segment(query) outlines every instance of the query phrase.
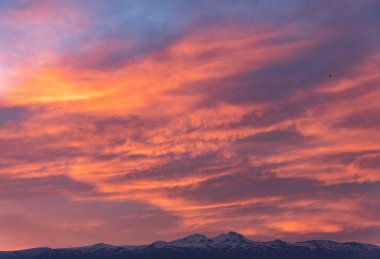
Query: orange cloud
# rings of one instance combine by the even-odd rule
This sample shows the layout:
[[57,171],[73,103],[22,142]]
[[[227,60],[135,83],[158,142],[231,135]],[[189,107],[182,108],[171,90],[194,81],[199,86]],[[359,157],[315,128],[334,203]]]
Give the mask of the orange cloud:
[[[10,12],[0,19],[1,24],[16,35],[15,46],[8,46],[9,53],[0,53],[1,84],[0,127],[0,179],[4,184],[0,191],[0,229],[7,235],[13,232],[10,226],[18,226],[11,238],[0,240],[8,248],[43,245],[63,246],[89,242],[148,242],[189,232],[203,232],[210,234],[232,230],[241,231],[257,239],[285,238],[291,241],[309,238],[353,239],[357,241],[380,242],[377,237],[365,238],[362,233],[379,230],[379,204],[371,198],[379,194],[380,141],[379,136],[379,56],[369,40],[351,36],[351,30],[341,30],[338,21],[325,31],[323,22],[287,23],[283,26],[242,21],[235,17],[231,20],[207,22],[202,26],[189,26],[157,46],[135,46],[140,42],[133,33],[143,33],[146,25],[132,20],[141,31],[123,31],[116,17],[103,17],[113,29],[106,29],[91,20],[93,6],[86,12],[78,5],[64,4],[64,16],[58,12],[53,3],[37,2],[29,8]],[[46,235],[36,240],[30,237],[40,228],[45,229]],[[31,29],[23,36],[16,32],[26,28]],[[48,209],[42,211],[39,204],[45,205]],[[21,16],[30,23],[19,22]],[[127,234],[137,238],[125,240]],[[140,235],[137,227],[144,227]]]

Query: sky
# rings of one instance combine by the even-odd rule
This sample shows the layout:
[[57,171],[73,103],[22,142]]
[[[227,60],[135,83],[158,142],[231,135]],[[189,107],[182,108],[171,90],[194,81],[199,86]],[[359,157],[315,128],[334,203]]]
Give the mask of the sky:
[[42,246],[65,247],[86,245],[102,242],[118,245],[144,244],[159,240],[171,240],[195,233],[211,236],[235,230],[253,240],[264,241],[279,239],[290,241],[324,239],[380,244],[380,116],[380,2],[376,0],[347,1],[257,0],[112,0],[0,0],[0,251]]

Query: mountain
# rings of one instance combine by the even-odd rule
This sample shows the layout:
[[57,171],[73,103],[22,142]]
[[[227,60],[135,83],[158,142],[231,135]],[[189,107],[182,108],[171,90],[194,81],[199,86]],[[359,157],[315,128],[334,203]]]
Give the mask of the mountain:
[[0,252],[0,259],[164,259],[246,259],[250,258],[259,259],[380,259],[380,247],[373,245],[352,242],[348,243],[339,243],[331,241],[319,240],[290,243],[279,240],[275,240],[270,242],[258,242],[249,240],[239,233],[230,232],[211,238],[200,234],[196,234],[180,239],[169,242],[161,241],[157,241],[149,245],[135,246],[114,246],[101,243],[91,246],[61,249],[42,248],[38,248],[16,251]]

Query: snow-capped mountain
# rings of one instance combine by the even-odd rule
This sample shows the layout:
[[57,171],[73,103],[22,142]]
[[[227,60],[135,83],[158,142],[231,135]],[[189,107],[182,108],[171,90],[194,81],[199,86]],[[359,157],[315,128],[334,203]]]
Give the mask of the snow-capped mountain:
[[0,259],[99,259],[103,258],[122,259],[151,259],[158,258],[175,259],[179,258],[220,259],[246,259],[250,258],[265,259],[376,259],[380,259],[380,247],[373,245],[358,243],[339,243],[331,241],[320,240],[290,243],[279,240],[275,240],[270,242],[258,242],[249,240],[242,235],[234,232],[231,232],[210,238],[204,235],[196,234],[180,239],[169,242],[163,241],[157,241],[149,245],[135,246],[114,246],[101,243],[91,246],[61,249],[39,248],[18,251],[4,252],[0,252]]

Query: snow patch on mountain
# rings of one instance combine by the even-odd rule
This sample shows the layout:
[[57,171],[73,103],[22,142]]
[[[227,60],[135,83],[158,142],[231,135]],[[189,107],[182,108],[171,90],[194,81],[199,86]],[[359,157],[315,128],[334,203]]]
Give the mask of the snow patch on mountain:
[[43,258],[55,258],[54,255],[64,255],[64,258],[84,258],[95,255],[99,258],[132,258],[136,255],[145,255],[148,257],[162,252],[166,254],[170,253],[201,254],[219,253],[232,255],[236,252],[248,255],[256,255],[265,256],[282,255],[287,256],[293,254],[307,256],[311,254],[318,254],[329,255],[332,259],[336,254],[345,255],[350,255],[350,258],[380,258],[380,247],[373,245],[350,242],[351,243],[338,243],[333,241],[323,240],[318,240],[290,243],[280,240],[276,240],[269,242],[262,242],[252,241],[240,234],[235,232],[229,232],[210,238],[201,234],[194,234],[187,237],[168,242],[166,241],[157,241],[149,245],[133,246],[117,246],[101,243],[90,246],[60,249],[39,248],[9,252],[0,252],[0,259],[33,259],[42,257]]

